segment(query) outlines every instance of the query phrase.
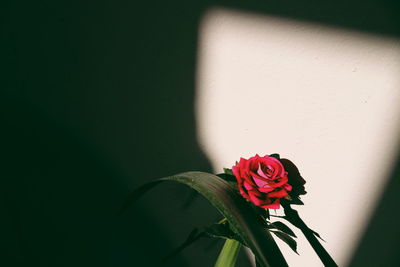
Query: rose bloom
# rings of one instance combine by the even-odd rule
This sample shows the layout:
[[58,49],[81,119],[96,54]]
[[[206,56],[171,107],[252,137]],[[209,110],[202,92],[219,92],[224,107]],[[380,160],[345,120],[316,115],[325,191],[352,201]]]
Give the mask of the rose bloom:
[[241,158],[232,169],[232,171],[237,180],[239,190],[242,196],[257,206],[270,209],[279,209],[280,205],[280,199],[288,195],[292,188],[292,186],[288,184],[288,174],[285,170],[281,162],[277,159],[267,155],[261,158],[258,154],[248,159]]

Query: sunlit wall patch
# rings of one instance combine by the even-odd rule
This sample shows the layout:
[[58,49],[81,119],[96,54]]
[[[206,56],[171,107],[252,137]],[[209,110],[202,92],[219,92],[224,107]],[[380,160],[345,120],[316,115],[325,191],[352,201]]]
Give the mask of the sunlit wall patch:
[[[211,160],[216,171],[230,164],[241,155],[279,153],[296,161],[308,182],[309,194],[303,198],[307,204],[301,211],[307,221],[311,222],[329,242],[325,246],[342,267],[346,264],[375,205],[393,163],[392,159],[397,151],[400,116],[400,92],[399,88],[400,58],[400,43],[395,39],[320,25],[220,8],[213,8],[205,13],[200,28],[196,98],[196,107],[199,142]],[[290,266],[320,266],[320,262],[306,242],[299,239],[299,257],[282,246]]]

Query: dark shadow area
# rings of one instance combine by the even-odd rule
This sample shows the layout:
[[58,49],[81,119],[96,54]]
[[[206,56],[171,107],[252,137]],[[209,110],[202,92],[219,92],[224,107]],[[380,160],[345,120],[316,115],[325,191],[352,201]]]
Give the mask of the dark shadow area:
[[214,3],[223,6],[265,14],[278,16],[336,27],[391,36],[400,36],[400,19],[398,15],[399,5],[398,1],[386,0],[368,0],[364,1],[360,0],[317,1],[319,0],[296,1],[292,0],[276,1],[271,1],[255,0],[251,1],[231,0],[221,0]]
[[[343,1],[328,3],[316,1],[193,1],[178,1],[137,2],[131,1],[5,1],[1,3],[1,26],[2,36],[0,90],[1,129],[0,140],[1,158],[0,179],[2,224],[1,228],[2,266],[161,266],[158,260],[179,245],[193,227],[207,225],[220,217],[203,199],[197,198],[187,210],[181,208],[192,192],[182,186],[164,185],[156,189],[122,217],[115,216],[124,199],[133,187],[156,178],[188,170],[210,171],[210,164],[197,144],[195,118],[193,108],[194,98],[198,25],[204,9],[212,5],[221,5],[268,14],[273,14],[395,36],[399,34],[397,10],[393,1]],[[166,266],[212,266],[222,244],[204,240],[189,248]],[[243,254],[238,265],[247,266]]]
[[[181,1],[139,4],[133,1],[39,1],[8,1],[2,3],[2,42],[2,69],[0,98],[1,120],[1,159],[0,178],[2,226],[1,233],[2,254],[0,266],[162,266],[160,259],[182,243],[193,228],[210,224],[221,217],[204,199],[197,198],[188,209],[181,209],[192,192],[186,187],[174,185],[161,186],[121,217],[116,216],[131,188],[153,179],[189,170],[210,171],[210,164],[197,145],[193,106],[198,22],[202,7]],[[203,240],[164,266],[212,266],[223,243],[213,244],[210,240]]]
[[353,267],[370,266],[400,266],[400,256],[399,252],[400,244],[400,216],[399,212],[400,180],[400,157],[398,157],[395,167],[390,176],[387,185],[380,198],[378,204],[361,240],[360,244],[350,262],[349,266]]

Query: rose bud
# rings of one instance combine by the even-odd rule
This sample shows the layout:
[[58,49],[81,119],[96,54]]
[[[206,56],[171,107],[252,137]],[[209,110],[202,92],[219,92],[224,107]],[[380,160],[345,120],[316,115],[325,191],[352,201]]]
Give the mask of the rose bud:
[[268,209],[280,209],[280,199],[286,197],[293,187],[287,182],[289,181],[288,174],[283,165],[278,159],[267,155],[263,157],[256,155],[248,159],[241,158],[231,170],[237,179],[239,191],[242,196],[257,206]]

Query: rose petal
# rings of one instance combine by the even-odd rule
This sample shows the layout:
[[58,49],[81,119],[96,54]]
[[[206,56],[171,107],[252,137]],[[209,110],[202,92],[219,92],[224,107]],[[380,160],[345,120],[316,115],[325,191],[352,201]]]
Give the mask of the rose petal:
[[280,207],[280,202],[278,198],[277,200],[270,204],[260,206],[262,207],[260,208],[271,209],[279,209]]
[[273,177],[279,177],[283,176],[285,171],[283,166],[281,162],[277,159],[273,157],[267,156],[266,156],[262,158],[263,163],[267,166],[273,170]]
[[263,193],[268,193],[276,189],[277,188],[271,187],[265,187],[261,188],[258,188],[259,191]]
[[262,177],[256,173],[252,171],[250,171],[250,175],[254,178],[260,179],[261,180],[267,182],[271,181],[273,179],[267,178],[269,177],[265,178]]
[[290,191],[292,190],[292,186],[288,184],[285,184],[284,187],[285,190]]
[[273,184],[274,187],[280,187],[286,184],[287,184],[288,180],[288,178],[286,177],[282,177],[280,181],[276,183]]
[[265,181],[257,178],[255,177],[253,177],[253,180],[258,187],[268,187],[268,182]]
[[261,165],[259,162],[258,171],[257,169],[257,174],[261,176],[262,177],[267,179],[268,178],[266,174],[264,173],[261,167]]
[[257,197],[262,198],[264,195],[265,197],[265,194],[261,192],[257,189],[255,189],[248,191],[249,193],[250,195],[250,193],[257,196]]
[[288,192],[286,190],[282,189],[281,190],[273,192],[268,193],[268,197],[273,198],[280,198],[284,197],[288,195]]
[[249,196],[244,190],[240,190],[241,195],[246,198],[247,198],[248,200]]
[[250,197],[250,201],[256,205],[259,206],[263,204],[263,201],[254,195],[252,194],[250,194],[249,197]]
[[251,184],[246,181],[245,180],[243,184],[246,190],[252,190],[254,188]]
[[240,170],[238,166],[236,165],[232,167],[232,171],[234,175],[237,179],[240,178]]

